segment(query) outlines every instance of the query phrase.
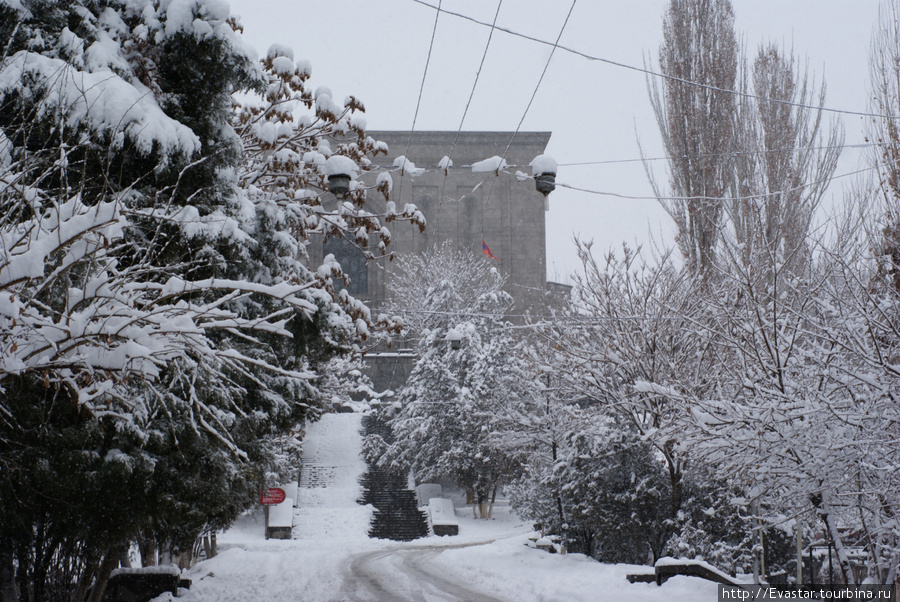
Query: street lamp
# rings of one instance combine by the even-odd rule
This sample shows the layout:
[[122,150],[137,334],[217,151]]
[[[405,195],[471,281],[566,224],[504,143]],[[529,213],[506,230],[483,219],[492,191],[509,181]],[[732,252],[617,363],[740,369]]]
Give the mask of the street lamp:
[[349,193],[349,184],[351,179],[349,175],[345,174],[332,174],[328,176],[328,190],[338,198],[345,198]]
[[460,349],[462,339],[462,335],[456,328],[452,328],[448,333],[445,338],[445,340],[450,342],[451,349],[456,350]]
[[352,159],[339,155],[333,155],[325,161],[324,167],[328,182],[328,187],[330,192],[340,199],[346,198],[350,191],[350,182],[360,169]]
[[555,190],[555,179],[558,168],[556,160],[549,156],[543,154],[534,158],[530,164],[535,182],[535,189],[545,196],[545,210],[549,210],[549,202],[547,198],[549,194]]

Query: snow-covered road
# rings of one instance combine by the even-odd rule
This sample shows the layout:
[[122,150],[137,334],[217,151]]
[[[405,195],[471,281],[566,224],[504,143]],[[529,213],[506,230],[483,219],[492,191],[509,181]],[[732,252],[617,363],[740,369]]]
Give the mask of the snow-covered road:
[[492,593],[468,586],[435,563],[436,558],[446,550],[488,545],[495,540],[484,542],[475,542],[450,546],[422,545],[397,549],[371,551],[354,555],[344,577],[342,593],[355,602],[394,600],[401,602],[427,600],[465,600],[475,602],[502,602],[502,598],[495,597]]
[[452,537],[428,537],[410,543],[369,539],[367,533],[372,509],[356,503],[361,493],[357,478],[366,468],[359,456],[359,414],[333,414],[310,426],[304,449],[304,461],[341,469],[329,472],[326,486],[300,488],[300,506],[295,510],[293,540],[264,540],[262,510],[242,517],[233,528],[219,536],[220,555],[197,565],[191,572],[192,588],[176,600],[187,602],[328,602],[463,601],[626,602],[692,602],[717,599],[716,585],[696,578],[676,577],[659,588],[654,584],[629,584],[624,575],[644,567],[601,564],[580,554],[554,555],[525,546],[531,529],[505,506],[496,507],[494,520],[475,520],[470,509],[458,509],[460,535]]

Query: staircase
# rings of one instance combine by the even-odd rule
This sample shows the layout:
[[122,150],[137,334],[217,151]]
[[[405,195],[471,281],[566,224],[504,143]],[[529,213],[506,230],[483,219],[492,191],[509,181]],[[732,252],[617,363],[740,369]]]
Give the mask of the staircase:
[[371,515],[368,509],[360,507],[357,502],[361,492],[359,480],[365,474],[366,466],[361,457],[360,414],[325,414],[319,421],[309,424],[303,443],[303,452],[297,492],[297,504],[293,513],[293,539],[313,541],[344,541],[351,542],[366,537]]
[[[407,480],[405,476],[394,473],[369,465],[367,472],[361,477],[360,481],[363,487],[362,504],[372,504],[375,508],[369,533],[369,537],[404,541],[408,541],[429,535],[429,529],[426,514],[418,509],[416,495],[407,485]],[[379,434],[389,442],[390,431],[386,424],[370,415],[363,418],[362,423],[364,435]]]

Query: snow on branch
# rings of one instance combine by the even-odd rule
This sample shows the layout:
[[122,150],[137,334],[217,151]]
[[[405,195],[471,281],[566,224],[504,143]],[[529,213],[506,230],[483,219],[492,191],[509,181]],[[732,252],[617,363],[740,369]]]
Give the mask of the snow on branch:
[[200,140],[190,128],[167,116],[158,105],[149,89],[128,82],[111,70],[92,72],[79,71],[65,61],[21,50],[5,61],[0,70],[0,96],[33,94],[35,88],[41,92],[35,108],[35,117],[39,119],[57,113],[61,114],[67,127],[76,129],[85,124],[96,132],[107,132],[114,147],[122,147],[126,136],[142,154],[150,154],[157,145],[165,156],[172,154],[192,155],[201,149]]

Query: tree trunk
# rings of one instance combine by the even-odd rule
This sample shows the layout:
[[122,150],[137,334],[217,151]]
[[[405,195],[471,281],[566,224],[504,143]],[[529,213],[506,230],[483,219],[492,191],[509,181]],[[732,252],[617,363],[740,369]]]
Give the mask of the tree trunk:
[[488,511],[488,518],[492,518],[493,510],[496,499],[498,487],[499,486],[495,485],[492,491],[491,499]]
[[677,518],[682,501],[682,474],[680,469],[677,464],[676,460],[667,452],[663,454],[666,460],[670,480],[671,490],[671,515],[673,519]]
[[3,549],[0,553],[0,602],[18,602],[19,596],[15,576],[15,569],[11,550]]
[[900,587],[900,583],[895,583],[900,581],[900,575],[898,575],[898,567],[900,567],[900,553],[895,551],[892,555],[890,565],[883,583],[888,585],[895,584],[895,591]]
[[86,599],[90,585],[92,581],[95,571],[95,562],[88,562],[79,580],[76,591],[73,595],[72,602],[82,602]]
[[845,584],[850,585],[855,585],[855,579],[846,549],[844,548],[841,537],[838,531],[828,499],[828,492],[824,493],[819,513],[823,520],[830,535],[837,555],[842,576]]
[[138,546],[141,557],[141,563],[143,567],[154,566],[157,564],[157,553],[155,540],[152,535],[145,537],[140,536],[137,541]]
[[183,569],[190,569],[192,565],[193,555],[192,550],[188,550],[179,552],[177,559],[177,564],[178,568]]
[[796,572],[796,581],[798,585],[803,583],[802,569],[803,563],[802,552],[803,548],[802,543],[802,526],[800,522],[800,518],[798,517],[795,527],[796,531],[796,561],[797,565]]
[[487,495],[483,491],[479,491],[477,495],[478,509],[479,514],[482,519],[487,518],[487,503],[486,505]]
[[92,592],[87,602],[102,602],[109,579],[112,570],[117,567],[122,553],[122,549],[118,547],[108,550],[99,568]]

